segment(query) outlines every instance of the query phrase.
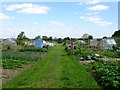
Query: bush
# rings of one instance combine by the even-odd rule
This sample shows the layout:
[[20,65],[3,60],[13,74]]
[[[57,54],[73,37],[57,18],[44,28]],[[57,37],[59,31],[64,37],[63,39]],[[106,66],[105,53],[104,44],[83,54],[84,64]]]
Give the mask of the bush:
[[117,58],[120,57],[117,52],[111,51],[105,50],[107,51],[105,51],[100,55],[107,57]]
[[120,70],[120,62],[106,62],[108,63],[102,62],[95,62],[91,64],[91,68],[94,76],[98,82],[104,89],[109,89],[107,88],[112,89],[119,90],[120,88],[120,72],[119,74]]
[[75,54],[76,56],[85,58],[89,55],[95,57],[95,53],[89,48],[85,48],[81,47],[83,48],[80,47],[79,46],[75,52]]
[[120,57],[120,52],[117,52],[118,56],[119,59]]

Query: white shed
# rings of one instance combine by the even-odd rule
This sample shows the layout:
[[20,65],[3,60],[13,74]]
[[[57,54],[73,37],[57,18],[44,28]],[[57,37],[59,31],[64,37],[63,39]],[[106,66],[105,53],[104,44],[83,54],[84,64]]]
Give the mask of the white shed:
[[47,44],[45,40],[43,40],[43,46],[47,46],[45,45]]
[[49,42],[47,42],[46,45],[53,46],[54,46],[54,44]]
[[102,39],[101,42],[101,49],[106,50],[112,50],[113,48],[113,44],[115,47],[116,43],[114,39]]
[[4,39],[2,43],[2,45],[7,45],[12,47],[16,47],[17,45],[16,41],[10,38],[6,39]]
[[82,45],[85,45],[86,43],[86,42],[82,40],[78,40],[78,43]]

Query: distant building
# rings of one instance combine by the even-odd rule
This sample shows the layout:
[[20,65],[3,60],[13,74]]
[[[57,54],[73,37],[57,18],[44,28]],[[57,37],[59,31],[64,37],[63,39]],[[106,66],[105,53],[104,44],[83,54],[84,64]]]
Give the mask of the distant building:
[[116,43],[114,39],[102,39],[101,42],[100,46],[102,50],[112,50],[113,48],[113,44],[115,47]]
[[8,38],[9,39],[4,39],[1,41],[0,42],[1,45],[5,46],[8,45],[6,46],[16,47],[17,45],[16,41],[14,39]]
[[34,46],[34,39],[30,39],[29,41],[24,41],[25,45],[30,46]]
[[47,44],[45,40],[43,40],[43,46],[46,46]]
[[46,45],[53,46],[54,46],[54,43],[47,42]]
[[99,43],[97,39],[94,39],[90,40],[90,46],[97,47],[98,47],[98,43]]
[[0,39],[0,45],[4,44],[3,43],[3,39]]
[[16,49],[17,45],[17,44],[15,40],[16,39],[8,38],[6,39],[0,39],[0,51],[3,50],[12,49]]
[[85,45],[86,43],[86,42],[82,40],[78,40],[77,42],[81,45]]
[[41,39],[35,39],[34,42],[34,47],[37,48],[42,48],[43,46],[43,40]]
[[84,39],[88,39],[90,35],[86,33],[80,38]]
[[31,39],[28,43],[28,45],[33,46],[34,44],[34,39]]

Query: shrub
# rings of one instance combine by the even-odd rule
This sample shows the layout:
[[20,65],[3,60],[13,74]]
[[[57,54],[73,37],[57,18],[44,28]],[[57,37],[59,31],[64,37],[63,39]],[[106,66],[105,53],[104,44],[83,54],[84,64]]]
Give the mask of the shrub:
[[101,55],[107,57],[118,58],[119,57],[117,52],[109,51],[108,50],[104,51]]
[[91,64],[91,68],[94,76],[98,82],[104,89],[109,89],[107,88],[112,89],[110,88],[114,89],[118,89],[119,90],[120,89],[119,85],[120,87],[120,72],[119,74],[120,70],[120,67],[119,69],[120,62],[106,62],[108,63],[102,62],[95,62]]

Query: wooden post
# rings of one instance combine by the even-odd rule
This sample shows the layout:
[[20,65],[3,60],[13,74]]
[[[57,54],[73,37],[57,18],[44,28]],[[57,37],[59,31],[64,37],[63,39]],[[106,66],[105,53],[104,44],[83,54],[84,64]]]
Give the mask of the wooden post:
[[72,54],[74,54],[74,48],[73,45],[74,47],[73,43],[73,39],[71,37],[71,44]]

